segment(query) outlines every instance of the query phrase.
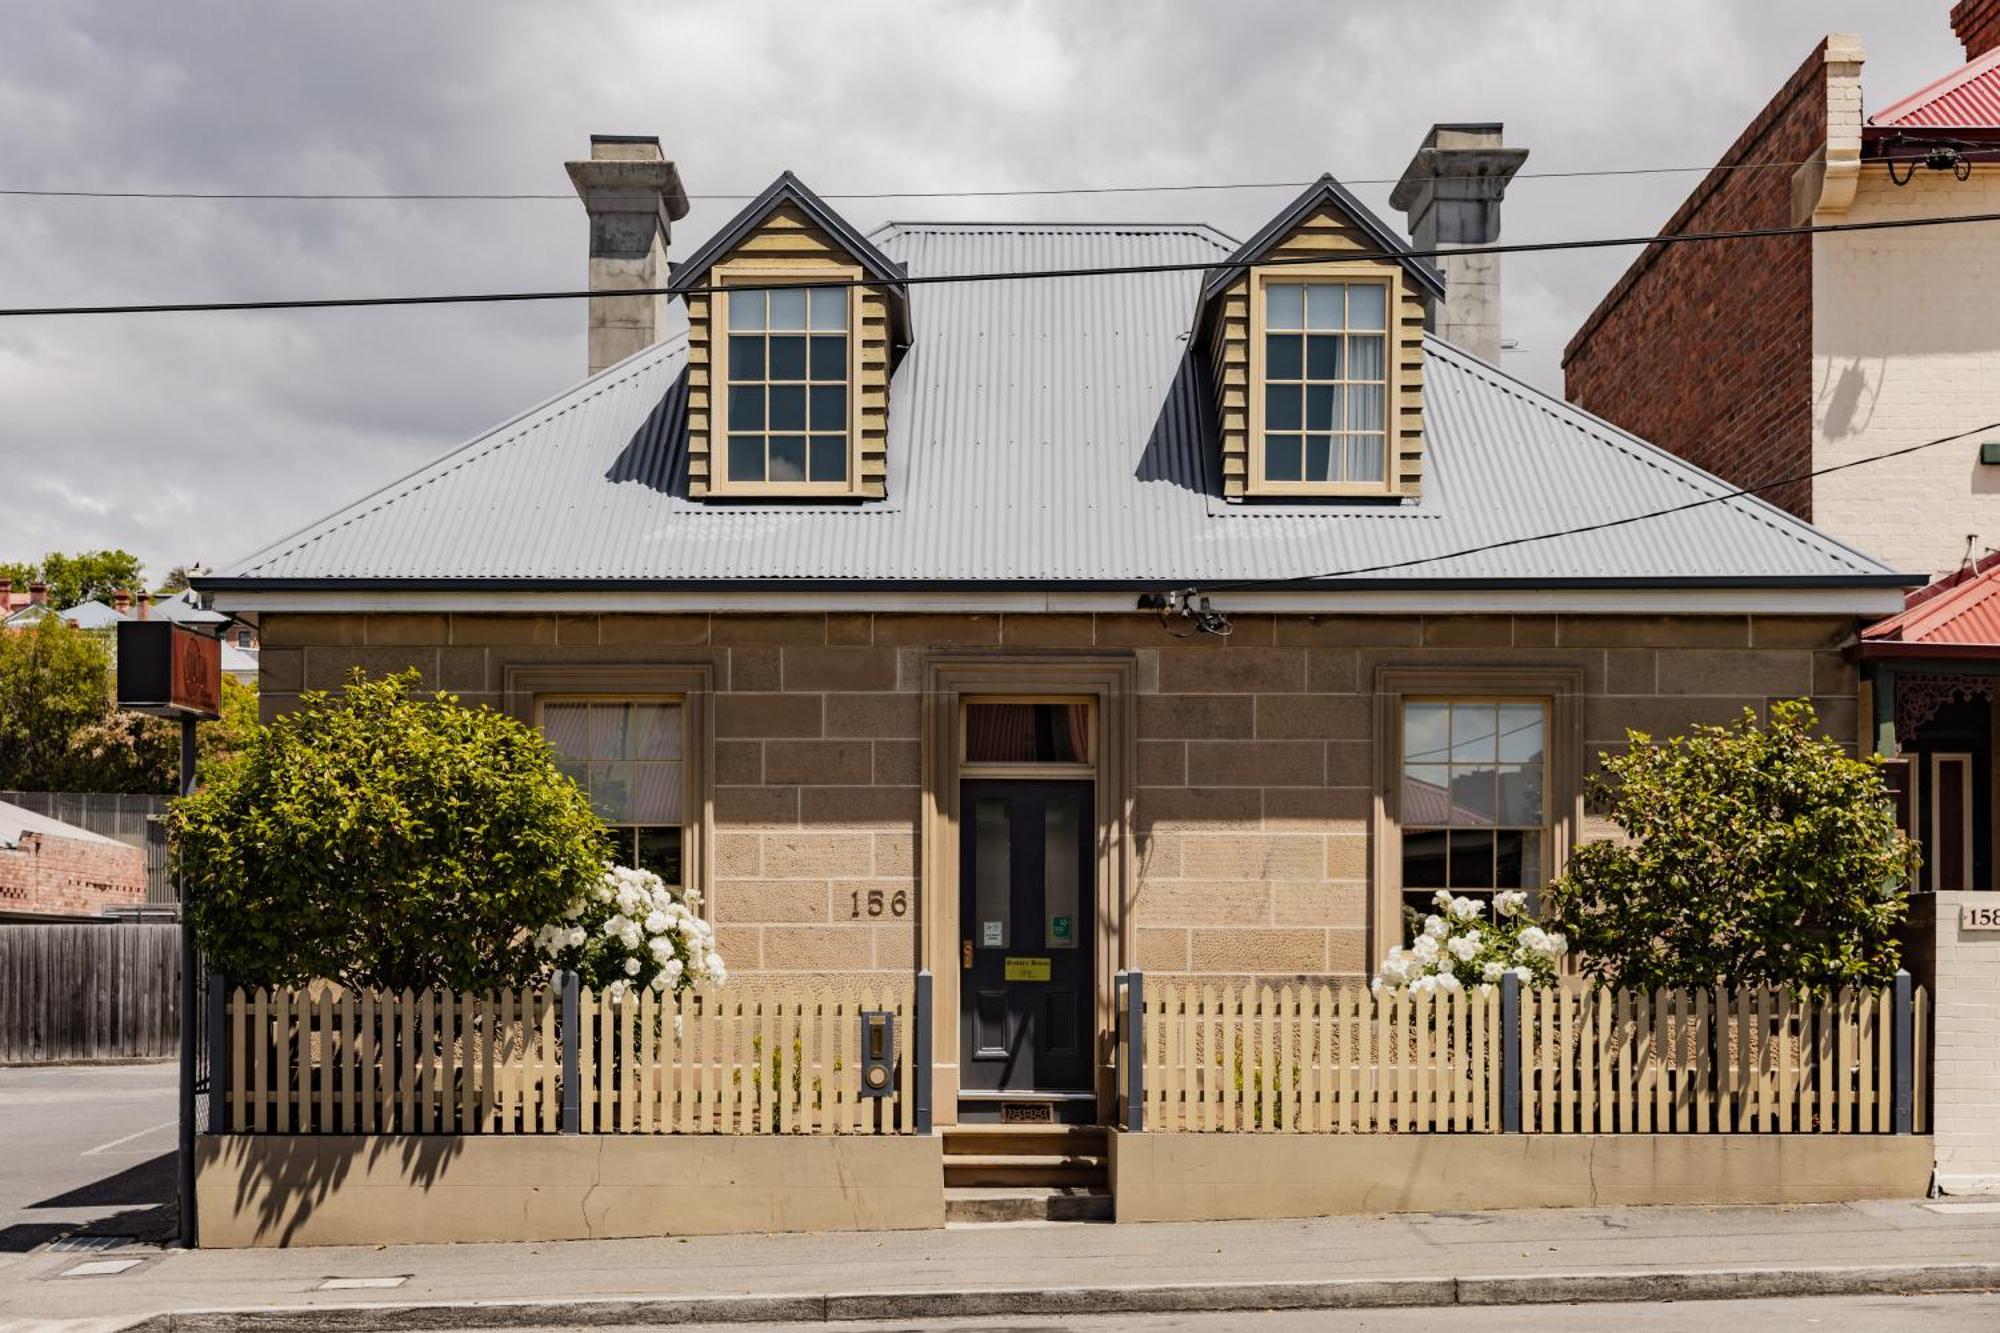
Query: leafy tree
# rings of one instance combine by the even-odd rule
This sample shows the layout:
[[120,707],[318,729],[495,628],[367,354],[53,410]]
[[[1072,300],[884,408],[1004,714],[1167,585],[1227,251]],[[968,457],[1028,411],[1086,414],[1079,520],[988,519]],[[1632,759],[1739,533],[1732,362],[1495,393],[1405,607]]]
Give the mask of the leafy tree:
[[[19,630],[0,633],[0,789],[89,789],[99,763],[84,737],[107,722],[111,714],[109,660],[103,643],[54,616],[47,616]],[[98,789],[129,790],[122,785]]]
[[540,970],[532,932],[552,922],[603,876],[609,843],[583,792],[558,769],[548,744],[533,728],[491,709],[465,707],[451,694],[419,695],[417,672],[369,681],[357,672],[339,696],[308,692],[298,710],[252,732],[241,755],[192,796],[176,801],[169,821],[174,857],[188,891],[188,911],[203,949],[232,980],[259,985],[297,983],[316,977],[395,989],[439,985],[474,989],[527,983]]
[[120,588],[136,592],[142,587],[142,566],[137,557],[123,550],[109,549],[71,554],[50,552],[36,565],[17,564],[0,565],[0,574],[13,578],[17,589],[38,578],[47,584],[50,605],[62,610],[90,600],[108,600]]
[[182,591],[190,587],[190,567],[186,565],[176,565],[169,570],[161,584],[155,591],[157,595],[168,595]]
[[1849,757],[1816,730],[1817,718],[1806,700],[1773,702],[1768,727],[1759,727],[1751,709],[1733,727],[1705,726],[1659,745],[1641,732],[1628,732],[1629,750],[1603,760],[1608,777],[1593,779],[1593,790],[1631,841],[1592,842],[1578,848],[1545,899],[1587,971],[1620,986],[1703,986],[1718,982],[1819,987],[1884,984],[1898,968],[1897,928],[1908,906],[1902,884],[1915,859],[1911,842],[1897,830],[1878,764]]

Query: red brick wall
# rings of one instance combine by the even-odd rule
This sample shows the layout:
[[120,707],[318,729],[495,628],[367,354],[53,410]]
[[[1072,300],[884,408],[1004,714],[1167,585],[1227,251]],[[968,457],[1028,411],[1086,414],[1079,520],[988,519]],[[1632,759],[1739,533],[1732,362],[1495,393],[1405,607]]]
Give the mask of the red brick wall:
[[1950,16],[1954,31],[1963,43],[1967,60],[1971,61],[2000,45],[2000,0],[1959,0],[1952,10]]
[[[1567,396],[1578,405],[1741,486],[1809,470],[1812,444],[1812,278],[1809,236],[1648,247],[1569,342],[1564,357]],[[1823,41],[1665,225],[1660,234],[1783,226],[1792,223],[1792,168],[1732,169],[1747,162],[1799,163],[1810,159],[1826,138],[1826,85]],[[1810,520],[1810,482],[1761,492],[1772,502]]]
[[0,915],[20,914],[94,916],[107,907],[142,903],[145,897],[146,859],[144,850],[118,843],[63,838],[41,833],[23,833],[19,848],[0,848]]

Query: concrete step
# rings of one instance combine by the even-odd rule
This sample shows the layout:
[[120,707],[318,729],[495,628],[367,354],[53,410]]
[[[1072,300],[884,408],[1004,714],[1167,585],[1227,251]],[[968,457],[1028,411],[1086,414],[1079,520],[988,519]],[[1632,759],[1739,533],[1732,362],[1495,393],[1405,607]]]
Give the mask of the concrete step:
[[1108,1181],[1108,1160],[1103,1154],[1085,1153],[948,1154],[944,1159],[944,1181],[947,1186],[1102,1186]]
[[1083,1222],[1110,1221],[1113,1217],[1113,1201],[1108,1191],[1100,1188],[1059,1187],[1039,1188],[983,1188],[949,1187],[945,1191],[945,1215],[947,1224],[1047,1221]]

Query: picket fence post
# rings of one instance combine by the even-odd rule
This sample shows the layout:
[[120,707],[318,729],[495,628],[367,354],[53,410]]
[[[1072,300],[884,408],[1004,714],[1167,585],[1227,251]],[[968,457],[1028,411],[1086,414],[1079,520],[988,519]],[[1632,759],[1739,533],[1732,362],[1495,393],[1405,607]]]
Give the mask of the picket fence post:
[[1912,975],[1906,970],[1899,969],[1893,979],[1893,1119],[1892,1132],[1897,1135],[1910,1135],[1913,1128],[1913,1093],[1914,1037]]
[[208,978],[207,1015],[208,1084],[209,1090],[209,1132],[219,1134],[232,1133],[230,1063],[228,1050],[227,997],[227,978],[220,971],[211,971]]
[[561,1098],[559,1134],[574,1135],[580,1133],[581,1099],[579,1063],[580,1041],[580,977],[574,970],[560,973],[560,989],[558,1039],[561,1047]]
[[1502,975],[1500,995],[1501,1133],[1515,1134],[1522,1133],[1521,1077],[1522,1073],[1520,979],[1511,969]]
[[932,1006],[933,1002],[933,974],[927,967],[918,971],[916,978],[912,1019],[911,1049],[914,1062],[914,1133],[926,1136],[933,1134],[932,1088],[933,1058]]
[[1146,1037],[1144,1025],[1144,1002],[1143,971],[1135,969],[1128,973],[1126,983],[1127,1021],[1127,1130],[1134,1133],[1143,1132],[1145,1127],[1145,1090],[1144,1067],[1146,1051]]

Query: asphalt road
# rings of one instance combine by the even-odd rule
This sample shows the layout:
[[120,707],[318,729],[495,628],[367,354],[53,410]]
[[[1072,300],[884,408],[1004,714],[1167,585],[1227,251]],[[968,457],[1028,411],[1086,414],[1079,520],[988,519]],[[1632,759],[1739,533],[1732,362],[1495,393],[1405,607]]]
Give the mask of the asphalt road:
[[0,1067],[0,1261],[73,1231],[154,1237],[169,1229],[170,1219],[162,1213],[174,1197],[177,1068],[172,1062],[131,1065]]
[[[1870,1333],[1900,1333],[1904,1330],[1992,1330],[2000,1326],[2000,1295],[1970,1296],[1819,1298],[1787,1300],[1424,1309],[1347,1312],[1320,1311],[1144,1316],[1093,1316],[1064,1319],[950,1320],[909,1323],[843,1323],[835,1325],[729,1325],[726,1333],[797,1333],[806,1328],[838,1329],[842,1333],[1328,1333],[1450,1333],[1454,1331],[1562,1333],[1614,1329],[1661,1333],[1763,1333],[1767,1330],[1866,1330]],[[725,1333],[721,1327],[689,1328],[686,1333]]]

